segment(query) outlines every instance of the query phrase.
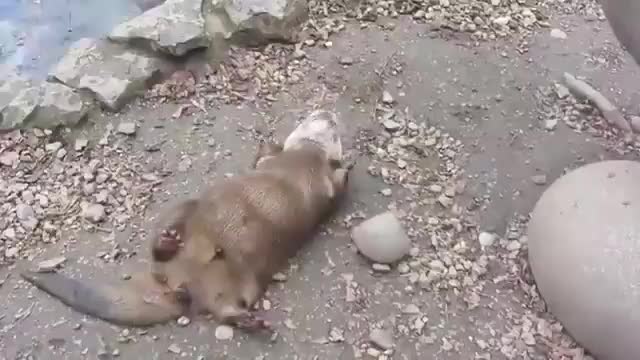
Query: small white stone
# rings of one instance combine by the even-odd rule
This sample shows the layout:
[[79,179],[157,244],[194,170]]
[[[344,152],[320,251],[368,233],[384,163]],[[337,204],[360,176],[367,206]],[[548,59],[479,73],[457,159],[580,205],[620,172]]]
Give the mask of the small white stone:
[[372,265],[372,269],[377,272],[386,273],[391,271],[391,267],[387,264],[383,264],[375,263]]
[[178,318],[177,323],[179,326],[184,327],[189,325],[191,321],[190,318],[189,318],[185,316],[180,316],[182,317]]
[[550,35],[552,38],[561,39],[565,39],[567,38],[567,34],[563,31],[559,29],[555,28],[550,31]]
[[389,92],[385,90],[382,95],[382,101],[383,103],[388,105],[393,103],[394,102],[394,98],[393,97]]
[[499,17],[493,20],[493,23],[500,26],[507,26],[511,19],[509,16],[502,16],[504,17]]
[[217,327],[215,331],[215,335],[216,339],[220,340],[225,341],[233,339],[234,333],[234,331],[232,327],[225,325],[221,325]]
[[53,142],[55,143],[50,143],[46,145],[45,146],[45,150],[49,152],[55,152],[61,148],[62,148],[62,143],[60,142]]
[[488,247],[493,245],[497,238],[498,237],[494,234],[486,232],[481,232],[478,237],[479,242],[482,247]]
[[380,191],[382,195],[388,197],[392,195],[392,190],[388,188],[385,188]]

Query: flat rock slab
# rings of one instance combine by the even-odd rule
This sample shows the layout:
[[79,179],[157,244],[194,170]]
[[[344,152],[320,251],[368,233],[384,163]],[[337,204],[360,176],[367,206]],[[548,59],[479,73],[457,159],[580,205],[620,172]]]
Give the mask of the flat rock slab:
[[138,16],[115,27],[109,36],[112,41],[128,43],[142,41],[151,49],[175,56],[181,56],[194,49],[206,47],[208,43],[204,28],[204,21],[201,11],[202,0],[168,0],[163,4],[149,10]]
[[8,104],[2,108],[1,114],[0,129],[12,129],[29,127],[44,128],[54,128],[58,126],[74,126],[83,119],[91,108],[91,103],[86,101],[83,97],[72,89],[62,84],[45,82],[38,86],[31,87],[20,90]]
[[240,45],[255,46],[275,41],[290,42],[295,42],[301,25],[308,18],[309,8],[307,0],[204,0],[203,9],[207,35],[214,39],[219,36]]
[[8,104],[16,97],[16,94],[23,90],[32,86],[32,82],[27,78],[18,74],[16,69],[4,67],[0,71],[0,109],[4,108]]
[[167,65],[164,60],[152,56],[140,50],[129,49],[124,45],[111,42],[107,40],[99,40],[84,38],[74,43],[64,57],[49,73],[52,78],[64,84],[73,88],[90,92],[96,99],[110,110],[118,111],[129,101],[148,87],[149,81],[161,73],[162,69]]
[[640,177],[640,163],[631,161],[603,161],[583,166],[561,177],[548,188],[536,204],[528,227],[529,245],[529,258],[534,276],[540,291],[550,309],[577,341],[600,360],[617,360],[640,359],[640,342],[636,341],[640,330],[640,233],[640,189],[637,184]]

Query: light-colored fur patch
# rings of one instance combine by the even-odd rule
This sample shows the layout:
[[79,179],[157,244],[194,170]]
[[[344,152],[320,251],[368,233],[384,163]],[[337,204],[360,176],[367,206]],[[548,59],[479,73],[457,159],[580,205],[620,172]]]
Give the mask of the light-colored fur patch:
[[333,160],[341,161],[343,157],[341,141],[339,131],[340,124],[336,114],[330,111],[324,110],[315,110],[306,117],[286,139],[284,145],[284,150],[290,149],[294,149],[308,142],[314,143],[321,147],[326,153],[328,159]]

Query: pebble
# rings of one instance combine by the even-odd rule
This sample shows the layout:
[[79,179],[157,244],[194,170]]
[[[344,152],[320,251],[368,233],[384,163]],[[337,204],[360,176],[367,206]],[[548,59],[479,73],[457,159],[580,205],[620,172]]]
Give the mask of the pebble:
[[382,195],[388,197],[392,195],[392,190],[388,188],[384,188],[386,189],[382,189],[380,192]]
[[87,147],[88,145],[88,140],[83,138],[78,138],[80,139],[76,139],[74,148],[75,148],[76,151],[80,151]]
[[411,242],[403,228],[403,226],[393,213],[389,212],[385,212],[362,222],[352,230],[351,236],[356,246],[361,253],[372,261],[379,263],[392,263],[398,261],[408,253],[411,246]]
[[180,354],[181,352],[181,348],[176,344],[172,344],[168,347],[168,351],[174,354]]
[[45,150],[49,152],[55,152],[61,148],[62,147],[62,143],[60,142],[54,142],[46,145],[45,146]]
[[557,119],[549,119],[545,120],[545,126],[544,124],[545,129],[551,131],[555,129],[557,127],[558,121]]
[[481,232],[478,237],[479,242],[482,247],[488,247],[493,245],[497,238],[497,235],[487,232]]
[[394,132],[400,130],[402,127],[403,126],[399,123],[393,120],[389,119],[390,120],[385,120],[383,123],[383,125],[387,131]]
[[391,267],[387,264],[383,264],[375,263],[372,265],[372,269],[377,272],[386,273],[391,271]]
[[414,304],[410,304],[408,305],[401,311],[405,314],[413,315],[414,314],[419,314],[420,312],[420,310],[418,306]]
[[27,221],[35,217],[35,214],[31,206],[30,206],[26,204],[18,204],[16,208],[16,214],[17,218],[21,221]]
[[95,223],[101,222],[105,216],[105,209],[103,205],[97,204],[90,204],[85,207],[82,212],[82,217],[86,219]]
[[123,122],[118,125],[117,132],[123,134],[128,135],[132,135],[136,133],[136,124],[132,122]]
[[550,31],[550,35],[552,38],[561,39],[565,39],[567,38],[567,34],[563,31],[559,29],[555,28]]
[[393,96],[387,91],[385,90],[382,95],[382,102],[385,104],[389,105],[393,104],[394,100]]
[[42,261],[38,263],[37,270],[39,272],[49,272],[54,270],[64,263],[67,259],[63,256],[59,256],[61,257],[57,257]]
[[178,318],[177,323],[179,326],[184,327],[189,325],[191,321],[190,318],[189,318],[185,316],[180,316],[182,317]]
[[454,202],[453,199],[452,199],[444,194],[443,194],[439,196],[437,200],[440,205],[445,208],[448,208],[452,206]]
[[393,340],[393,336],[391,332],[387,330],[377,329],[373,329],[370,334],[369,339],[372,344],[384,350],[388,350],[393,348],[394,344]]
[[5,166],[12,166],[16,163],[17,163],[19,159],[19,155],[17,152],[13,151],[8,151],[1,154],[0,155],[0,164],[4,165]]
[[544,185],[547,183],[547,179],[546,175],[542,174],[538,175],[536,175],[532,176],[532,182],[537,185]]
[[409,273],[410,269],[409,265],[407,263],[403,262],[399,264],[397,268],[399,273],[402,274],[404,274]]
[[570,94],[570,93],[569,89],[565,86],[561,84],[555,84],[555,86],[556,94],[559,99],[563,99],[568,97]]
[[354,59],[352,57],[346,56],[345,57],[341,57],[339,60],[339,64],[344,65],[351,65],[354,63]]
[[224,341],[230,340],[232,339],[234,335],[234,331],[232,327],[225,325],[219,325],[215,330],[215,335],[216,339]]
[[510,22],[511,18],[507,16],[502,16],[504,17],[499,17],[493,20],[493,23],[500,26],[505,26]]

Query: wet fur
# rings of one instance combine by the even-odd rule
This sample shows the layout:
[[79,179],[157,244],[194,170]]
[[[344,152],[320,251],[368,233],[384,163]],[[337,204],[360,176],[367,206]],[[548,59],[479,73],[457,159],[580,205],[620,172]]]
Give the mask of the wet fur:
[[[185,200],[169,210],[156,226],[157,230],[151,237],[151,252],[152,266],[148,273],[137,274],[132,281],[116,286],[74,280],[57,273],[41,274],[26,272],[22,274],[25,279],[78,311],[101,318],[112,323],[133,326],[146,326],[168,321],[184,314],[211,312],[218,321],[231,323],[246,317],[255,303],[264,293],[274,273],[281,270],[290,258],[312,237],[315,230],[337,206],[347,186],[348,169],[342,168],[338,159],[332,159],[326,148],[313,141],[305,141],[305,132],[294,132],[297,141],[291,142],[291,135],[285,145],[266,143],[261,145],[252,166],[253,171],[219,182],[195,198]],[[156,297],[146,297],[142,294],[152,294]]]

